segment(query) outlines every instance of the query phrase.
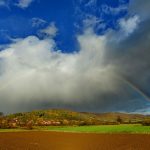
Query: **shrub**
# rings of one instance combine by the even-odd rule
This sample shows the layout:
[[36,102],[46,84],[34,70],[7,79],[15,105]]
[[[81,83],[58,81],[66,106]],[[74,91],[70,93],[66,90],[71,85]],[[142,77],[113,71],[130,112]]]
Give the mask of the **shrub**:
[[143,126],[150,126],[150,119],[145,119],[142,123]]

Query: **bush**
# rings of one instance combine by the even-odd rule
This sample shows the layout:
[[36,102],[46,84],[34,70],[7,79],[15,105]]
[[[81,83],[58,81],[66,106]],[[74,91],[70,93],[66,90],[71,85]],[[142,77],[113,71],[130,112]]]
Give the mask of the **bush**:
[[144,126],[150,126],[150,119],[147,119],[143,121],[142,124]]

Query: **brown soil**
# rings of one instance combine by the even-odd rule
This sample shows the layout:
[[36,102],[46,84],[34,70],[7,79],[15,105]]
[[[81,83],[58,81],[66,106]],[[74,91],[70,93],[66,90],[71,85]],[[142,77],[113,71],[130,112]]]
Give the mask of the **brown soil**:
[[97,134],[77,133],[71,133],[51,132],[16,132],[18,133],[13,132],[15,133],[0,133],[0,150],[149,150],[150,148],[149,144],[150,140],[150,135],[130,134]]

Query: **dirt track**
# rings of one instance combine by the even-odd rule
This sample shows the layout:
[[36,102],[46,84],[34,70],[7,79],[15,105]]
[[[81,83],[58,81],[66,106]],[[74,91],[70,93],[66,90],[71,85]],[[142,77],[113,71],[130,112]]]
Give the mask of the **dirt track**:
[[150,140],[150,135],[140,135],[120,134],[90,134],[70,133],[49,132],[19,132],[17,133],[0,133],[0,150],[149,150],[150,148],[149,144]]

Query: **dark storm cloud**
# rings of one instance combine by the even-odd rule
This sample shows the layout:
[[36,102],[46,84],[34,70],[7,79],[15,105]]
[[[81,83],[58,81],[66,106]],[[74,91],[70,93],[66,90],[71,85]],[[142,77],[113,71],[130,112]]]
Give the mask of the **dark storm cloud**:
[[149,10],[150,6],[150,1],[148,0],[140,1],[142,0],[130,0],[130,4],[129,7],[130,13],[135,14],[136,13],[137,14],[138,13],[142,18],[143,19],[149,18],[150,8]]
[[[149,31],[150,23],[150,19],[148,16],[144,19],[140,17],[141,22],[139,23],[137,28],[134,32],[133,34],[118,43],[117,42],[112,43],[111,42],[112,46],[108,51],[106,55],[110,61],[110,63],[114,63],[113,64],[120,69],[118,69],[123,76],[128,79],[140,89],[146,94],[150,96],[149,86],[150,76],[150,43],[150,29]],[[149,0],[148,3],[144,3],[142,6],[140,3],[136,3],[136,6],[134,10],[138,15],[138,13],[140,14],[143,12],[137,12],[135,10],[137,10],[136,8],[143,10],[147,15],[149,11],[149,9],[145,9],[145,5],[150,6]]]
[[[150,4],[148,0],[141,4],[141,1],[136,1],[136,3],[135,4],[132,0],[129,13],[129,17],[131,14],[131,18],[134,18],[133,13],[134,11],[134,15],[138,16],[140,21],[138,23],[136,28],[133,33],[132,33],[126,37],[123,36],[125,35],[119,33],[119,36],[115,33],[108,34],[108,38],[112,38],[114,40],[109,41],[107,51],[105,55],[106,57],[106,63],[110,63],[117,68],[116,73],[122,79],[122,83],[129,85],[130,88],[136,93],[142,96],[139,98],[147,100],[147,104],[148,103],[150,102],[150,89],[149,91],[150,85],[149,87],[150,79],[150,29],[149,31],[150,23],[150,17],[146,14],[150,14],[149,13]],[[133,94],[129,94],[125,99],[127,99],[125,101],[130,103],[132,101],[129,99],[136,99],[136,95],[130,96]],[[115,41],[113,38],[116,36]],[[140,108],[140,103],[139,105],[139,110]],[[137,103],[137,107],[138,105],[138,100]],[[144,106],[144,102],[143,100],[143,104]]]

